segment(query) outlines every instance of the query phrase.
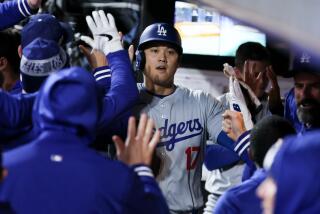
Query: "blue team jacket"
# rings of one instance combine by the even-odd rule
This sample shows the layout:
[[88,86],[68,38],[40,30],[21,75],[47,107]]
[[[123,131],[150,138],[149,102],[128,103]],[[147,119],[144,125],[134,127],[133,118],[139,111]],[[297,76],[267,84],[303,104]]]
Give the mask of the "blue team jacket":
[[285,98],[285,104],[284,113],[284,117],[289,120],[296,130],[298,134],[299,133],[303,131],[303,125],[299,120],[296,112],[297,110],[297,108],[295,99],[294,94],[294,88],[292,88],[287,94]]
[[230,189],[221,196],[218,201],[216,205],[214,213],[221,214],[219,213],[226,214],[232,214],[232,213],[236,214],[243,213],[243,214],[247,213],[258,214],[262,213],[261,205],[261,201],[256,195],[256,190],[257,188],[267,176],[267,173],[262,169],[257,169],[251,178],[245,181],[239,185]]
[[3,3],[0,4],[0,30],[2,30],[12,26],[20,21],[26,17],[32,15],[33,12],[36,12],[32,11],[27,2],[27,0],[17,0],[15,1],[7,1]]
[[86,71],[77,67],[57,72],[50,76],[40,90],[34,104],[33,117],[35,128],[40,134],[32,142],[4,154],[4,165],[9,172],[1,187],[0,198],[2,202],[9,202],[13,210],[18,213],[141,213],[168,213],[168,208],[160,190],[153,177],[151,171],[147,166],[141,165],[134,166],[130,168],[119,162],[106,159],[87,146],[95,138],[98,121],[104,111],[100,109],[101,103],[98,94],[98,88],[93,77]]
[[[108,90],[102,91],[106,95],[101,98],[102,106],[101,115],[100,113],[99,119],[97,135],[102,135],[99,133],[106,133],[106,130],[110,127],[110,123],[116,119],[121,113],[127,111],[132,106],[133,106],[138,97],[138,92],[135,80],[133,75],[130,61],[127,53],[124,49],[123,50],[108,54],[107,58],[109,62],[110,68],[113,74],[112,77],[108,76],[109,80],[106,82]],[[38,134],[33,130],[32,132],[30,127],[32,123],[31,117],[32,107],[36,94],[26,95],[22,95],[15,97],[9,95],[2,91],[0,91],[0,109],[2,121],[0,119],[0,143],[6,145],[6,149],[10,149],[14,146],[24,144]]]
[[277,185],[277,191],[275,201],[274,213],[277,214],[304,213],[309,214],[320,213],[320,207],[319,198],[320,192],[319,177],[320,167],[319,163],[320,151],[320,129],[317,130],[309,131],[302,135],[286,137],[272,164],[269,174],[274,180]]
[[[21,95],[21,89],[19,93],[15,94],[16,91],[7,93],[3,91],[0,91],[0,108],[1,112],[0,129],[0,143],[3,147],[4,150],[8,150],[14,148],[27,142],[32,140],[33,136],[31,123],[32,125],[32,108],[34,100],[35,100],[36,94]],[[17,91],[19,91],[19,87],[16,87]]]

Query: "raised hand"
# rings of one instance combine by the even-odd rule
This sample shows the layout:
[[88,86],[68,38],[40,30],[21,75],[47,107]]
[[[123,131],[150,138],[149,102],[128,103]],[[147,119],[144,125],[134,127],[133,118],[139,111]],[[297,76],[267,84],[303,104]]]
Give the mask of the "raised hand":
[[93,39],[89,37],[85,36],[82,36],[81,39],[82,40],[88,44],[94,49],[100,50],[101,51],[106,55],[110,54],[109,53],[118,51],[123,49],[120,36],[115,25],[115,23],[114,19],[112,15],[108,13],[106,17],[104,11],[100,10],[98,11],[93,11],[92,14],[92,18],[91,16],[87,16],[86,18],[87,24],[93,36]]
[[266,75],[266,71],[259,72],[258,74],[256,73],[255,72],[256,63],[252,61],[248,60],[246,61],[245,61],[243,73],[243,81],[248,85],[258,98],[259,98],[264,94],[264,90],[263,86],[266,85],[265,82],[266,81],[267,81]]
[[134,117],[130,117],[129,120],[128,127],[127,138],[125,142],[118,136],[113,136],[113,140],[116,146],[117,154],[118,159],[125,163],[129,165],[140,164],[150,165],[151,163],[153,154],[157,144],[160,139],[160,132],[158,129],[154,134],[154,123],[152,119],[148,119],[147,114],[141,114],[140,120],[137,131],[136,126],[136,121]]
[[42,0],[28,0],[28,5],[33,9],[37,9],[41,6]]
[[242,113],[236,111],[226,110],[223,114],[222,129],[232,140],[236,141],[242,133],[244,133],[246,130],[243,118]]
[[93,48],[86,47],[83,45],[79,45],[79,47],[82,53],[83,53],[87,60],[89,64],[92,69],[93,70],[99,67],[105,66],[108,65],[108,61],[103,52],[96,49],[91,49]]
[[270,89],[268,93],[268,99],[269,107],[271,112],[274,113],[281,115],[283,115],[283,107],[281,99],[280,90],[277,79],[277,77],[273,70],[272,66],[268,66],[266,69],[267,71],[266,73],[267,77],[271,83],[271,85]]
[[134,46],[132,45],[130,45],[128,49],[128,52],[131,63],[133,62],[134,54],[135,54],[134,50]]

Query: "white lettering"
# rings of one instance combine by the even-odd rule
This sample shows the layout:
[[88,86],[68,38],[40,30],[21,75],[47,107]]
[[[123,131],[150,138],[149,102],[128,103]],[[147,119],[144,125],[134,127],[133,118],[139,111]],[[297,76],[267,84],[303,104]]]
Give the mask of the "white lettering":
[[158,27],[158,28],[157,32],[159,36],[168,36],[166,35],[167,31],[165,28],[163,28],[165,27],[159,24]]

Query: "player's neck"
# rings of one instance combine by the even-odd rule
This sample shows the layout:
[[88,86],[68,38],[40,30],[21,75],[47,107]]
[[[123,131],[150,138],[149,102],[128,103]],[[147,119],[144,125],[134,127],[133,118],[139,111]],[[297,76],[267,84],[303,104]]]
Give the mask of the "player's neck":
[[153,83],[149,81],[145,81],[144,84],[145,84],[145,88],[150,92],[154,94],[155,94],[159,95],[164,96],[172,94],[175,90],[176,86],[173,84],[169,86],[162,86],[155,84],[153,84]]
[[17,83],[15,82],[19,79],[13,77],[12,75],[9,74],[11,73],[5,72],[3,76],[3,80],[4,79],[2,83],[2,86],[1,87],[6,91],[12,90],[10,89]]

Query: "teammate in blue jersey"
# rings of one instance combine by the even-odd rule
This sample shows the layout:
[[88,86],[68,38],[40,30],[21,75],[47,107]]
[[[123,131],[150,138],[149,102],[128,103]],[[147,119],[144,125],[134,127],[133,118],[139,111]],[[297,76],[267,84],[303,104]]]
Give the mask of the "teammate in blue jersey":
[[153,134],[153,120],[148,120],[146,115],[141,116],[137,131],[134,118],[129,119],[128,137],[125,143],[115,136],[118,147],[119,159],[131,165],[129,167],[116,161],[108,160],[89,148],[90,142],[94,139],[102,110],[102,96],[91,74],[78,66],[52,73],[40,90],[34,105],[33,117],[34,123],[40,134],[31,143],[4,154],[4,166],[10,172],[2,184],[0,196],[1,201],[9,202],[15,212],[20,213],[168,213],[168,208],[160,190],[154,179],[149,166],[152,155],[161,133],[157,131]]
[[[120,36],[115,25],[115,21],[112,15],[110,14],[105,15],[104,11],[100,10],[101,11],[93,11],[92,16],[87,16],[86,19],[88,26],[93,36],[93,40],[88,37],[84,40],[95,49],[102,52],[107,58],[108,66],[102,66],[95,69],[94,75],[96,79],[101,80],[107,84],[103,88],[108,95],[104,99],[110,102],[110,106],[106,105],[102,116],[99,122],[97,134],[105,132],[109,128],[110,122],[132,107],[137,100],[138,92],[131,65],[128,53],[123,49]],[[111,72],[114,75],[110,75]]]
[[[295,135],[295,130],[290,123],[290,122],[278,116],[271,115],[273,116],[266,116],[256,124],[250,133],[250,156],[253,162],[254,161],[258,168],[251,178],[225,192],[218,200],[215,208],[214,213],[261,213],[262,211],[260,204],[260,199],[256,195],[256,190],[257,188],[267,176],[266,172],[263,168],[263,162],[265,155],[270,147],[280,138],[283,138],[288,135]],[[237,125],[244,122],[236,121],[243,118],[233,115],[231,120],[232,120],[231,126],[235,133],[233,135],[237,137],[239,130],[234,130],[240,127],[244,127],[244,125]],[[234,112],[236,114],[240,114],[235,112]]]
[[0,30],[10,27],[17,23],[23,19],[31,15],[36,12],[39,7],[40,7],[42,0],[15,0],[13,1],[7,1],[3,3],[0,4]]
[[320,114],[319,110],[320,106],[320,68],[319,57],[306,52],[303,52],[298,54],[295,58],[292,72],[294,77],[294,93],[297,111],[296,111],[299,121],[303,124],[302,133],[309,130],[315,129],[320,127]]
[[[23,91],[27,93],[31,93],[36,92],[41,85],[44,80],[53,72],[55,72],[67,66],[67,54],[55,41],[38,38],[28,44],[23,50],[23,54],[20,63],[20,73],[21,83]],[[0,139],[2,144],[5,145],[5,150],[10,149],[30,141],[33,137],[31,122],[30,124],[24,126],[20,125],[13,128],[5,125],[1,126],[0,132],[1,134]],[[5,111],[2,113],[10,113]],[[25,96],[20,94],[21,97]],[[32,116],[30,114],[29,118]]]
[[[320,194],[319,173],[320,141],[319,143],[320,135],[319,130],[307,132],[305,135],[299,135],[296,137],[285,138],[280,149],[275,156],[272,166],[268,173],[268,177],[259,187],[257,193],[261,199],[264,213],[286,214],[293,213],[320,213],[319,194]],[[267,158],[268,158],[269,153],[268,151]]]
[[[2,110],[1,112],[7,120],[2,123],[0,127],[0,140],[2,144],[7,144],[5,149],[9,149],[28,141],[32,138],[32,134],[30,134],[31,126],[31,109],[26,109],[27,107],[31,107],[34,100],[33,94],[27,95],[21,95],[23,89],[25,94],[37,91],[41,85],[43,80],[52,72],[63,67],[51,66],[47,66],[54,62],[63,55],[64,66],[67,66],[67,56],[65,52],[57,42],[62,41],[65,30],[55,17],[49,14],[39,14],[31,17],[28,22],[21,31],[21,44],[18,48],[18,53],[22,59],[21,63],[21,80],[22,80],[19,93],[17,93],[17,98],[10,98],[2,92],[0,93]],[[48,42],[38,42],[45,40],[40,40],[36,43],[29,45],[31,43],[38,37],[51,41],[50,44],[56,42],[56,44],[48,46]],[[26,102],[30,102],[30,104],[26,104]],[[17,122],[21,119],[21,123]],[[29,121],[29,123],[24,122]]]
[[[16,24],[23,19],[37,12],[38,9],[41,5],[42,0],[16,0],[14,1],[7,1],[3,3],[0,4],[0,30],[7,29],[5,28],[11,27],[15,24]],[[18,94],[21,92],[21,88],[19,84],[18,78],[14,77],[13,82],[16,82],[12,86],[10,81],[13,77],[9,76],[9,72],[7,72],[6,75],[7,76],[4,85],[5,83],[7,87],[10,87],[6,90],[13,94]],[[5,67],[5,65],[1,65],[1,69],[5,68],[8,69],[16,69],[15,65],[11,65],[11,68]],[[8,60],[12,63],[13,60],[12,53]],[[6,49],[5,45],[2,45],[2,48]],[[13,76],[16,75],[14,72],[11,72]],[[11,50],[14,46],[10,46]],[[2,40],[2,42],[7,42],[3,40]],[[12,45],[14,44],[12,41]],[[1,79],[0,77],[0,81],[1,83]]]
[[[90,37],[86,36],[81,36],[81,40],[85,42],[88,46],[80,45],[79,47],[81,51],[86,57],[92,69],[94,76],[99,87],[106,93],[110,90],[111,80],[111,75],[117,75],[113,69],[111,68],[107,58],[101,49],[97,48],[97,42]],[[106,122],[104,127],[98,129],[97,136],[95,140],[92,145],[93,148],[100,152],[100,153],[113,159],[116,158],[116,153],[113,141],[112,140],[112,135],[118,135],[124,138],[126,137],[127,118],[131,115],[124,112],[116,116],[109,122],[109,126]],[[93,21],[89,16],[86,19],[88,27],[96,39],[97,29],[92,29],[94,26]],[[128,81],[130,82],[129,86],[132,86],[136,88],[136,84],[132,85],[132,75]],[[130,91],[133,89],[127,88],[128,92],[132,92],[137,90]],[[123,120],[119,119],[125,117],[122,115],[129,115]],[[107,132],[103,131],[105,130],[110,130]],[[100,30],[101,32],[101,26],[99,26]],[[121,38],[121,33],[119,33],[119,34]],[[117,34],[117,38],[119,38]],[[131,72],[133,73],[133,69]]]
[[293,123],[298,133],[302,133],[311,130],[320,126],[319,121],[320,118],[318,108],[319,110],[320,102],[319,87],[320,81],[319,77],[320,73],[319,57],[316,56],[305,51],[301,51],[296,53],[293,63],[293,68],[290,72],[293,77],[294,81],[294,88],[290,90],[286,97],[285,102],[285,112],[284,116]]

